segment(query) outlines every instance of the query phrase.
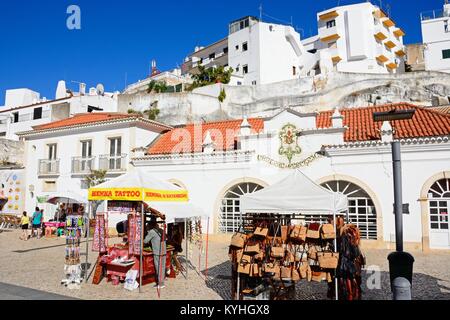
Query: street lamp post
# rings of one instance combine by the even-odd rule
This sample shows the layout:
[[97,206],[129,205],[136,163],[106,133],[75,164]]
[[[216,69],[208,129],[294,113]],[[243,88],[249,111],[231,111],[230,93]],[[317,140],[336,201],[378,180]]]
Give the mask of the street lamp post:
[[[393,172],[394,198],[395,230],[396,238],[396,252],[391,253],[388,257],[389,263],[391,285],[391,289],[393,293],[394,300],[411,300],[411,291],[413,268],[414,259],[412,255],[404,251],[403,246],[403,211],[402,188],[401,150],[400,141],[395,140],[391,143],[392,149]],[[394,121],[408,120],[414,118],[415,110],[394,110],[387,112],[380,112],[372,114],[375,122]]]

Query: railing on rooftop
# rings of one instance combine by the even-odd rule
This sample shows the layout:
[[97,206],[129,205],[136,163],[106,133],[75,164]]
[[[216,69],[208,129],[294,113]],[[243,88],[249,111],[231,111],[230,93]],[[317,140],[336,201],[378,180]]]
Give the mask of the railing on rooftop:
[[450,16],[448,12],[447,12],[442,9],[438,10],[432,10],[424,12],[421,13],[421,21],[425,21],[430,20],[437,19]]

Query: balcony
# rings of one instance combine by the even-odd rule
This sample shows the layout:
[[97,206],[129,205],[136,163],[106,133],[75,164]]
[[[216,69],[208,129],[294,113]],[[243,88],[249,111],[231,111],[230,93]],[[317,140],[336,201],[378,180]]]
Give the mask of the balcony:
[[335,18],[339,16],[339,14],[335,9],[334,11],[328,12],[319,16],[319,19],[322,21],[327,21]]
[[396,47],[396,44],[392,41],[390,40],[385,43],[384,44],[387,49],[390,50]]
[[395,22],[391,19],[389,18],[385,18],[383,22],[382,21],[383,25],[384,25],[388,28],[394,27],[395,26]]
[[109,155],[103,155],[99,157],[99,170],[103,170],[109,172],[122,172],[126,171],[127,165],[127,157],[126,153],[121,155],[117,155],[113,156]]
[[51,160],[45,159],[41,159],[43,160],[39,160],[38,169],[38,174],[41,175],[59,175],[59,167],[60,161],[59,159]]
[[[329,35],[327,35],[328,33],[329,32],[322,34],[320,40],[325,43],[336,41],[341,38],[340,37],[340,36],[336,33],[335,32]],[[334,29],[333,27],[332,29]]]
[[387,18],[387,16],[385,12],[383,10],[379,9],[373,12],[374,17],[378,18],[379,19]]
[[400,57],[404,57],[406,54],[406,52],[402,49],[397,51],[396,50],[395,54]]
[[448,16],[444,10],[442,9],[438,10],[434,10],[423,12],[421,14],[421,21],[425,21],[430,20],[443,18]]
[[83,175],[88,174],[92,173],[90,171],[95,169],[95,157],[84,158],[82,157],[74,157],[72,160],[72,174],[78,174]]
[[406,34],[403,30],[399,28],[400,29],[398,29],[393,32],[394,34],[397,38],[404,37]]
[[329,55],[330,54],[333,64],[336,64],[343,60],[342,59],[341,55],[338,49],[339,48],[329,48],[328,51]]

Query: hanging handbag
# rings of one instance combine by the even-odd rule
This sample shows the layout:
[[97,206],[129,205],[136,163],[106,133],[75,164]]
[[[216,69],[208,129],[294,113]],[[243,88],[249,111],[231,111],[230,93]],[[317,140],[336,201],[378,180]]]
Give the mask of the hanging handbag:
[[292,267],[290,266],[287,267],[283,266],[281,268],[281,278],[283,279],[290,280],[292,277]]
[[288,235],[289,226],[281,226],[281,239],[283,242],[287,241]]
[[251,271],[251,265],[250,260],[251,262],[251,257],[247,255],[244,255],[241,260],[238,267],[238,273],[246,274],[249,275]]
[[334,227],[332,224],[323,224],[321,228],[321,238],[325,240],[334,239],[335,239],[336,235]]
[[247,245],[245,248],[244,252],[250,254],[259,254],[261,252],[260,245],[258,242],[257,244],[253,245]]
[[338,265],[339,255],[339,253],[327,252],[318,252],[317,255],[319,266],[324,269],[336,269]]
[[314,246],[310,246],[308,250],[308,254],[307,255],[308,259],[316,261],[317,259],[317,254],[318,250],[317,250],[316,246],[312,245]]
[[295,225],[290,235],[291,239],[302,241],[306,241],[307,229],[305,226],[301,225]]
[[316,223],[312,223],[308,226],[307,235],[306,233],[306,238],[315,239],[320,239],[320,224]]
[[282,247],[272,247],[271,250],[271,256],[274,258],[284,258],[285,253],[285,249]]
[[263,238],[267,237],[269,230],[268,228],[258,227],[257,227],[254,233],[255,236],[265,237]]
[[231,246],[238,248],[244,248],[247,238],[248,237],[244,234],[240,233],[235,233],[232,237],[231,242]]
[[327,279],[327,273],[321,270],[312,270],[312,272],[311,281],[318,282],[326,281]]
[[275,263],[266,263],[264,266],[264,272],[267,273],[274,273],[272,274],[279,272],[279,266]]

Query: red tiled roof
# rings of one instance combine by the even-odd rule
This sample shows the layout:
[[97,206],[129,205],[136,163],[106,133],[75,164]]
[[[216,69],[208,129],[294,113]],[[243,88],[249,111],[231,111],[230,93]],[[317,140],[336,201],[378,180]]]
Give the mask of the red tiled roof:
[[[396,139],[426,137],[448,135],[450,134],[450,115],[446,115],[426,108],[416,106],[406,103],[360,108],[344,109],[339,110],[344,117],[344,126],[349,127],[344,136],[345,142],[351,142],[377,140],[381,140],[380,130],[383,122],[373,122],[373,112],[386,112],[394,109],[401,110],[415,109],[416,112],[412,120],[392,121],[391,124],[395,130],[394,136]],[[317,128],[330,128],[332,123],[331,118],[333,111],[320,112],[317,121]]]
[[[149,148],[148,153],[153,155],[158,154],[185,153],[202,152],[203,142],[208,131],[210,132],[212,139],[216,145],[216,150],[228,151],[229,150],[234,150],[236,136],[239,132],[241,124],[243,120],[235,120],[214,122],[194,124],[190,124],[173,130],[163,135]],[[252,132],[260,133],[264,127],[264,119],[253,118],[254,119],[248,119]]]
[[33,127],[34,130],[44,130],[60,128],[68,127],[85,124],[100,122],[116,120],[130,118],[138,118],[137,116],[132,114],[110,113],[84,113],[82,114],[78,114],[66,119],[61,120]]
[[[393,109],[403,110],[416,109],[414,119],[401,121],[393,121],[392,124],[395,130],[395,138],[412,138],[450,135],[450,116],[425,108],[416,106],[406,103],[395,104],[371,107],[344,109],[339,110],[344,117],[344,126],[348,127],[344,137],[346,142],[381,140],[380,130],[383,123],[373,121],[373,113],[389,111]],[[175,129],[164,134],[149,147],[148,154],[152,155],[161,154],[201,152],[204,139],[207,131],[210,131],[213,141],[217,144],[216,149],[226,151],[234,149],[234,144],[243,119],[227,121],[213,122],[195,125],[191,124]],[[317,128],[330,128],[332,124],[331,117],[335,111],[323,111],[317,117]],[[248,120],[254,132],[261,132],[264,128],[264,119],[253,118]],[[214,139],[222,136],[224,141]]]

